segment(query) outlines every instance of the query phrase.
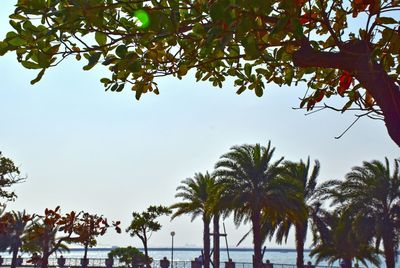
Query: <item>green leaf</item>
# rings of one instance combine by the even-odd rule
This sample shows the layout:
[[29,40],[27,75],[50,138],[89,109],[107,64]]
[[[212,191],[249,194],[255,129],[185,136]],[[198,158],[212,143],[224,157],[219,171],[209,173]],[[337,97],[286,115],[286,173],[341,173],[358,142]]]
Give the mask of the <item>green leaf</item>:
[[250,34],[244,39],[242,43],[244,47],[246,55],[246,59],[250,60],[253,59],[257,58],[261,53],[260,52],[258,49],[255,37],[254,36]]
[[255,89],[255,93],[257,97],[262,97],[263,95],[263,90],[261,86],[256,86]]
[[127,69],[133,73],[135,73],[139,72],[142,68],[141,64],[139,60],[135,60],[134,62],[128,65]]
[[117,87],[116,92],[121,92],[123,89],[125,85],[126,84],[122,83]]
[[95,34],[95,38],[96,42],[100,45],[98,46],[104,46],[107,42],[107,35],[101,32],[96,32]]
[[399,22],[400,21],[396,21],[394,18],[390,17],[379,17],[375,19],[378,24],[398,24]]
[[246,90],[246,86],[243,85],[240,87],[239,88],[236,92],[236,94],[240,95],[242,93]]
[[353,103],[353,101],[351,100],[347,102],[344,106],[341,111],[341,113],[343,113],[349,108],[350,108]]
[[6,37],[5,41],[9,43],[10,45],[15,46],[21,46],[26,44],[26,41],[20,37],[17,33],[13,32],[8,32],[6,36]]
[[30,69],[38,69],[42,68],[39,64],[29,61],[21,61],[21,63],[25,68]]
[[38,82],[40,81],[44,74],[46,69],[42,69],[39,73],[35,79],[31,80],[31,85],[33,85]]
[[244,67],[245,74],[249,77],[251,76],[252,65],[248,63],[246,63]]
[[112,81],[111,80],[107,78],[104,78],[100,79],[100,82],[104,84],[108,84]]
[[118,57],[122,59],[123,58],[126,56],[127,52],[128,51],[126,46],[125,45],[121,45],[117,47],[115,52]]
[[116,91],[119,86],[118,83],[116,83],[111,87],[111,91],[113,92]]
[[[96,52],[92,54],[88,57],[88,64],[82,68],[85,70],[89,70],[99,61],[101,54],[101,52]],[[86,58],[86,53],[85,56]]]
[[290,86],[292,82],[294,75],[294,69],[291,67],[287,67],[285,70],[285,83]]

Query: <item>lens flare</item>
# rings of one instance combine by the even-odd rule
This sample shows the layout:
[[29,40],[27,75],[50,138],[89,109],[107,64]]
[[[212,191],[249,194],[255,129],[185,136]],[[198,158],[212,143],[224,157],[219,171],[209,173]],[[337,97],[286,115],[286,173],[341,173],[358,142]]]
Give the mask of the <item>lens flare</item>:
[[150,19],[148,14],[146,11],[142,10],[138,10],[134,12],[134,18],[138,27],[144,29],[148,27],[150,23]]

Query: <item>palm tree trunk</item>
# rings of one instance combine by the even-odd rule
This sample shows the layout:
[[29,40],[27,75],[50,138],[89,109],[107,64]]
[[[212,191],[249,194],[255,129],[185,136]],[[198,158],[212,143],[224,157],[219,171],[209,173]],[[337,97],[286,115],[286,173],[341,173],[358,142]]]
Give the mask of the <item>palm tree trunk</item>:
[[261,268],[262,266],[261,243],[262,245],[261,238],[260,215],[260,210],[255,208],[252,212],[251,221],[252,219],[253,237],[254,255],[253,264],[253,268]]
[[213,254],[214,254],[213,257],[214,268],[219,268],[220,264],[220,244],[219,225],[219,217],[220,219],[219,213],[216,213],[213,218],[213,249],[214,247]]
[[395,268],[395,255],[393,239],[392,237],[383,237],[383,243],[385,259],[386,267],[389,268]]
[[295,230],[296,250],[297,256],[296,260],[296,264],[297,268],[303,268],[304,266],[304,246],[305,234],[307,231],[307,223],[305,223],[305,225],[300,224],[296,224],[295,226]]
[[210,220],[208,220],[204,215],[203,218],[203,222],[204,226],[203,239],[204,257],[204,268],[209,268],[210,260],[210,225],[209,227]]
[[13,253],[12,256],[11,268],[16,268],[16,263],[19,250],[19,248],[18,247],[14,247],[14,248],[12,252]]

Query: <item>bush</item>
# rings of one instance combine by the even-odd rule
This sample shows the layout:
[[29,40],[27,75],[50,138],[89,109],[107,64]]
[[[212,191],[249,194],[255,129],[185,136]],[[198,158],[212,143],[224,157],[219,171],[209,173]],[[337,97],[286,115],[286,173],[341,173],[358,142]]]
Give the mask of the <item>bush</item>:
[[[146,259],[144,254],[141,251],[134,247],[129,246],[127,247],[120,247],[112,249],[108,254],[109,259],[110,258],[118,258],[120,262],[124,263],[129,267],[133,267],[131,266],[134,262],[134,264],[144,264]],[[153,259],[149,258],[149,263],[151,263]]]

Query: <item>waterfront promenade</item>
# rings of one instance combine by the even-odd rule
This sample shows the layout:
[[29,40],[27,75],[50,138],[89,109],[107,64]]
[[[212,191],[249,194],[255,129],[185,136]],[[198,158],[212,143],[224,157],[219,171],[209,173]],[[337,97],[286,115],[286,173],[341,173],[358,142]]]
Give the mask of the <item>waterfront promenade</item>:
[[[117,258],[113,260],[113,265],[106,266],[107,259],[103,258],[89,258],[87,268],[102,268],[127,267],[125,263],[119,262]],[[58,265],[58,258],[49,258],[49,267],[55,267],[74,268],[83,267],[81,264],[81,258],[65,258],[65,262],[64,266]],[[192,261],[189,260],[185,261],[180,260],[171,262],[170,268],[192,268]],[[235,268],[252,268],[252,263],[246,262],[235,262]],[[273,263],[273,268],[296,268],[296,264],[287,264]],[[22,264],[17,267],[39,267],[29,262],[30,258],[22,258]],[[0,267],[10,267],[11,263],[11,258],[2,258],[2,262],[0,265]],[[154,259],[151,265],[152,268],[160,268],[160,259]],[[315,266],[315,268],[338,268],[335,266]],[[138,265],[133,268],[144,268],[144,265]],[[221,268],[225,268],[225,263],[221,263]]]

